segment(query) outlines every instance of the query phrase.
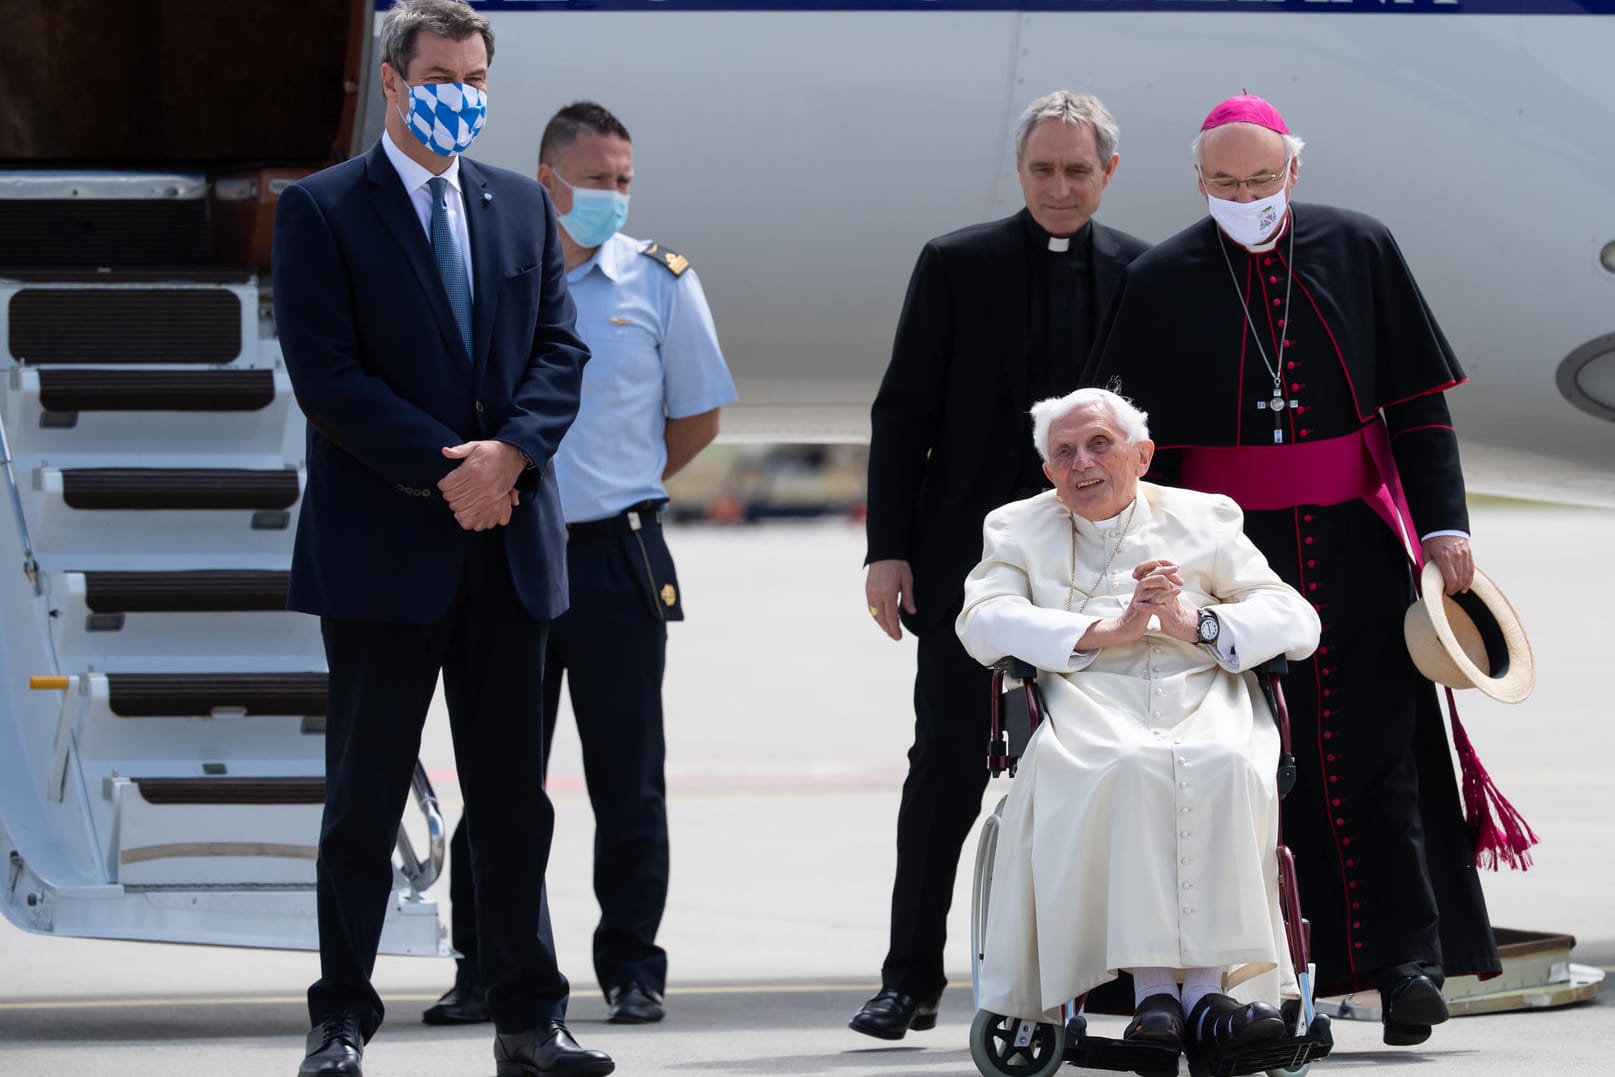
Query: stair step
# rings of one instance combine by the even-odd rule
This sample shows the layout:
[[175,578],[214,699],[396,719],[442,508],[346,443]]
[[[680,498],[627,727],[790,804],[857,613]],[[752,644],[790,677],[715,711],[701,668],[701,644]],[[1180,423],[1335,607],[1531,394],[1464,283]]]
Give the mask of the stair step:
[[131,778],[145,802],[155,805],[199,804],[323,804],[325,795],[324,777],[230,777],[150,778]]
[[39,371],[39,400],[43,408],[53,412],[104,411],[256,411],[272,405],[276,395],[274,373],[267,369],[174,370],[50,369]]
[[[17,361],[32,364],[65,363],[88,364],[191,363],[219,365],[234,362],[243,352],[245,297],[226,287],[165,287],[158,285],[52,287],[27,285],[15,290],[9,299],[9,352]],[[256,321],[255,301],[251,316]]]
[[86,605],[94,613],[269,611],[284,611],[290,575],[288,571],[258,570],[186,570],[178,571],[86,571]]
[[301,491],[297,470],[110,468],[83,468],[62,470],[63,500],[70,508],[87,510],[126,509],[149,510],[180,509],[233,510],[283,510],[297,503]]
[[327,704],[327,674],[322,672],[299,673],[242,673],[220,674],[170,673],[106,673],[109,710],[123,718],[209,716],[221,709],[241,710],[250,715],[324,717]]

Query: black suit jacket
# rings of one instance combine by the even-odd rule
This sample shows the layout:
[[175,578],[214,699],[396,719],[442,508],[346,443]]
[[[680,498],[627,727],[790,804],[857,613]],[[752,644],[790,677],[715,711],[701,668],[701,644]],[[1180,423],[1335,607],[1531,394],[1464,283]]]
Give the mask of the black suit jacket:
[[[903,559],[911,564],[917,613],[902,622],[918,635],[935,628],[949,631],[964,579],[982,556],[982,522],[987,512],[1012,499],[1031,424],[1025,410],[1028,377],[1027,210],[1008,218],[966,228],[928,242],[919,256],[899,322],[890,363],[873,406],[869,469],[866,560]],[[1148,248],[1143,241],[1095,222],[1091,238],[1095,320],[1105,313],[1125,265]],[[1073,369],[1080,369],[1083,357],[1073,357]]]
[[536,464],[517,480],[519,500],[504,534],[509,567],[522,605],[534,619],[551,619],[567,607],[565,532],[550,460],[576,414],[587,349],[574,332],[575,311],[566,287],[562,249],[548,194],[531,178],[461,158],[460,171],[473,263],[473,354],[469,363],[424,229],[379,141],[369,152],[296,183],[283,192],[276,214],[273,271],[277,327],[288,372],[308,422],[306,486],[293,559],[289,604],[295,610],[346,620],[428,624],[442,617],[456,589],[468,536],[457,524],[435,484],[457,465],[440,450],[470,440],[497,439],[516,446]]

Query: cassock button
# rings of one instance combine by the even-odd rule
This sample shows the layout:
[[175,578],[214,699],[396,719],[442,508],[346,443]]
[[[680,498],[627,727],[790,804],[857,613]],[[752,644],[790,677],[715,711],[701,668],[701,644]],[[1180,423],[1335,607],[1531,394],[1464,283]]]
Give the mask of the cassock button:
[[1279,278],[1275,275],[1270,275],[1269,280],[1270,284],[1275,284],[1279,283]]
[[[1188,807],[1180,807],[1180,814],[1185,815],[1192,813],[1192,809]],[[1188,832],[1184,832],[1184,837],[1188,836]]]
[[1186,866],[1192,864],[1194,858],[1185,856],[1180,858],[1180,864]]
[[1178,783],[1180,789],[1186,790],[1191,787],[1189,781],[1181,781]]
[[1263,261],[1263,265],[1271,265],[1274,260],[1270,257],[1265,257]]
[[1193,836],[1191,831],[1184,830],[1180,831],[1179,835],[1181,839],[1188,839]]
[[1184,882],[1182,885],[1182,889],[1186,891],[1194,889],[1195,885],[1193,882]]
[[1189,906],[1184,906],[1182,912],[1183,910],[1184,915],[1193,915],[1195,911],[1193,907]]
[[1282,299],[1275,298],[1272,303],[1273,307],[1278,307],[1282,305]]

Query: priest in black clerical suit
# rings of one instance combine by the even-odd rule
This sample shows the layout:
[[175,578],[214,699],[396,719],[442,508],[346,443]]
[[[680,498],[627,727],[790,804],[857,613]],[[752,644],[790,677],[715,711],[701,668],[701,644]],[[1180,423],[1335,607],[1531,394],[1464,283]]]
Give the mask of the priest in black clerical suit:
[[890,945],[882,970],[882,989],[852,1020],[853,1029],[888,1040],[933,1025],[944,976],[945,925],[961,848],[980,810],[991,673],[965,653],[952,627],[962,603],[963,580],[980,558],[982,520],[997,506],[1047,488],[1031,436],[1030,404],[1074,389],[1097,326],[1126,264],[1147,248],[1140,240],[1090,221],[1117,163],[1115,122],[1097,99],[1060,90],[1031,103],[1016,128],[1016,166],[1027,208],[1005,219],[963,229],[926,243],[913,273],[888,368],[873,406],[868,495],[866,595],[871,616],[895,640],[905,624],[918,638],[914,740],[899,815]]
[[1084,384],[1112,386],[1147,411],[1157,450],[1152,479],[1231,495],[1245,510],[1245,529],[1277,572],[1314,604],[1324,628],[1315,657],[1293,665],[1285,683],[1301,780],[1284,803],[1284,835],[1295,854],[1321,995],[1378,987],[1383,995],[1386,1043],[1418,1044],[1447,1014],[1438,989],[1445,973],[1494,975],[1500,968],[1433,684],[1416,673],[1403,642],[1402,619],[1413,596],[1413,558],[1436,561],[1449,593],[1468,589],[1473,571],[1456,437],[1443,393],[1466,379],[1385,226],[1357,212],[1287,201],[1298,175],[1301,144],[1269,103],[1243,95],[1213,109],[1196,142],[1197,169],[1212,215],[1156,247],[1129,267],[1083,375]]

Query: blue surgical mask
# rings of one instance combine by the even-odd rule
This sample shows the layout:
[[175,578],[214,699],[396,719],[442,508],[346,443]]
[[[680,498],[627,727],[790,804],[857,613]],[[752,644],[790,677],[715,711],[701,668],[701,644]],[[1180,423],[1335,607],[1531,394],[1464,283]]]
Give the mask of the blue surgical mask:
[[467,83],[423,83],[408,87],[410,112],[399,110],[407,128],[423,146],[439,156],[449,157],[467,150],[485,124],[487,108],[487,93]]
[[555,172],[556,177],[572,191],[573,205],[571,211],[559,217],[559,221],[573,241],[583,248],[594,248],[599,246],[622,228],[628,216],[629,196],[616,191],[576,187]]

